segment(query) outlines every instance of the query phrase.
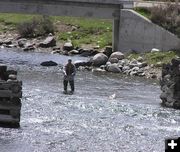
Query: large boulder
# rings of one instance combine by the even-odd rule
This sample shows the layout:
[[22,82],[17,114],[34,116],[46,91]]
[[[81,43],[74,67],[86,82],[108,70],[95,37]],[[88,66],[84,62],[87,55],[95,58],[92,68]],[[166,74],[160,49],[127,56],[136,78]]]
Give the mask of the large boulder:
[[117,73],[118,73],[122,72],[118,65],[119,64],[111,64],[107,66],[106,69],[108,72]]
[[105,65],[108,60],[108,58],[105,54],[101,53],[99,53],[95,55],[92,60],[93,64],[93,66],[98,66]]
[[92,61],[84,61],[78,60],[74,62],[74,64],[76,67],[77,68],[81,66],[91,66],[92,65]]
[[39,47],[45,48],[52,47],[56,46],[56,41],[54,37],[52,36],[48,36],[44,41],[39,43]]
[[46,62],[42,62],[41,65],[42,66],[57,66],[58,64],[56,62],[52,61],[44,61]]
[[115,52],[111,54],[110,58],[118,58],[116,59],[121,60],[125,58],[124,54],[121,52]]

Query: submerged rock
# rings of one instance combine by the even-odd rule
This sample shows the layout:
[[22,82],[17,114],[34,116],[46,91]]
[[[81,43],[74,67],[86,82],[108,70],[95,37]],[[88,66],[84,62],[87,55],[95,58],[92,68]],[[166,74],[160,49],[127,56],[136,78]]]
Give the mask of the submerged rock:
[[44,66],[57,66],[58,64],[56,62],[52,61],[47,61],[43,62],[39,65]]

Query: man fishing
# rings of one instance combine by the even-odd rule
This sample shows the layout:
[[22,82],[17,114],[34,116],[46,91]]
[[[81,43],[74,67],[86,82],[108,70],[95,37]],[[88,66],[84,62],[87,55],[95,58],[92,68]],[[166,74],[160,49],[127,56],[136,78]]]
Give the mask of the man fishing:
[[64,82],[63,80],[64,88],[64,93],[67,94],[68,93],[67,90],[68,82],[70,84],[71,90],[69,93],[72,94],[74,93],[74,79],[76,72],[76,68],[74,64],[72,64],[72,60],[70,59],[68,59],[68,62],[65,66],[63,71],[64,75]]

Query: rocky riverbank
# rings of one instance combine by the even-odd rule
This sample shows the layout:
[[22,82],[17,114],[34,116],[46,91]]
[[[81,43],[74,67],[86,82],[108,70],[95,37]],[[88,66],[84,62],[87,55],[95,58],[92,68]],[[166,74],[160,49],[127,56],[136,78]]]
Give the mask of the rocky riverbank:
[[[88,62],[76,61],[75,62],[76,67],[80,70],[91,70],[94,72],[109,72],[129,75],[130,76],[136,76],[150,78],[155,79],[159,79],[161,76],[161,69],[156,67],[153,65],[148,65],[148,64],[144,58],[140,56],[136,59],[128,59],[126,55],[120,52],[113,52],[111,46],[108,46],[104,49],[99,49],[98,46],[94,48],[87,49],[81,48],[75,48],[71,42],[70,41],[63,44],[61,44],[56,41],[56,37],[51,34],[50,34],[46,37],[42,37],[30,39],[21,38],[16,34],[15,33],[11,34],[7,32],[6,34],[0,35],[0,44],[1,48],[16,48],[26,52],[30,51],[45,52],[50,52],[54,54],[58,54],[65,55],[69,56],[78,55],[85,57],[91,57],[89,61]],[[48,62],[45,61],[45,65],[43,62],[42,65],[45,66],[55,66],[58,64],[54,63],[52,65],[52,61]]]
[[[120,74],[123,74],[131,76],[136,76],[150,78],[155,79],[159,79],[161,76],[161,69],[153,66],[154,65],[148,65],[148,63],[140,56],[136,59],[129,59],[121,52],[109,52],[110,48],[108,46],[103,53],[98,53],[87,62],[83,62],[79,61],[75,62],[76,67],[77,67],[82,70],[82,69],[86,69],[91,70],[94,72],[108,72]],[[109,53],[109,57],[108,55]]]

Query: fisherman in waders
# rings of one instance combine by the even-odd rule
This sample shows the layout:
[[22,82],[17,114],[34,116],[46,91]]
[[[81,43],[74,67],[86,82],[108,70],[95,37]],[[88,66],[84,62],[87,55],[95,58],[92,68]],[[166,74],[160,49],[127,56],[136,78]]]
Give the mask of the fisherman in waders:
[[76,69],[74,64],[72,64],[72,60],[70,59],[68,59],[68,63],[65,65],[63,73],[64,73],[64,82],[63,80],[64,88],[64,93],[67,94],[68,92],[67,91],[68,82],[69,82],[71,89],[72,90],[68,93],[72,94],[73,94],[74,90],[74,77],[76,73]]

